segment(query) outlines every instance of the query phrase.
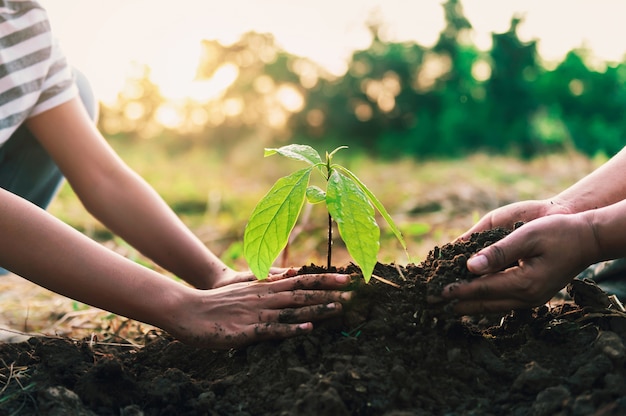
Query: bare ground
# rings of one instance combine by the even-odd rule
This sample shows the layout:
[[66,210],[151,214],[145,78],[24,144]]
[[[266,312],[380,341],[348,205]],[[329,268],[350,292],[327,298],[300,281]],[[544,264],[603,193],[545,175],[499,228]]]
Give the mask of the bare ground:
[[[363,284],[354,265],[342,271],[353,274],[358,295],[343,317],[322,323],[310,334],[283,341],[265,342],[238,350],[219,352],[189,347],[158,331],[145,333],[144,347],[51,337],[33,337],[23,342],[0,345],[1,410],[5,414],[150,415],[571,415],[617,415],[626,413],[626,347],[626,313],[594,284],[580,281],[568,288],[570,296],[535,309],[513,311],[505,316],[455,317],[442,308],[433,308],[424,302],[430,287],[469,276],[465,267],[467,256],[502,237],[507,231],[498,230],[474,235],[470,242],[436,246],[422,263],[403,266],[379,264],[374,273],[385,280],[372,279],[369,285]],[[302,272],[322,270],[309,265]]]

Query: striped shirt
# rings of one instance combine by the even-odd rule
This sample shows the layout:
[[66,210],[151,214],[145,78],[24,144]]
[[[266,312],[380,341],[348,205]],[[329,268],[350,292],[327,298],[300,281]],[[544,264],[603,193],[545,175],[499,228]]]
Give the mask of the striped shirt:
[[27,118],[41,113],[68,101],[78,94],[73,81],[73,76],[65,58],[52,35],[46,11],[36,1],[18,0],[8,1],[0,0],[0,147]]

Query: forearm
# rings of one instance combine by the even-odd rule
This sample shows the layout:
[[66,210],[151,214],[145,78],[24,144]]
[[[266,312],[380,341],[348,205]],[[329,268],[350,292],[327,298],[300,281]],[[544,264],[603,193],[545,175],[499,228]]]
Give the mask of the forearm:
[[2,232],[0,239],[0,261],[2,265],[29,280],[60,294],[102,309],[163,328],[170,324],[167,319],[189,289],[175,282],[133,262],[105,248],[33,205],[0,189],[0,228]]
[[607,206],[613,204],[626,198],[626,160],[626,146],[609,161],[562,192],[555,196],[553,202],[562,205],[570,212],[574,213]]
[[158,264],[197,287],[206,287],[212,277],[226,266],[205,247],[184,225],[155,192],[140,178],[126,166],[111,148],[86,115],[79,100],[73,100],[28,120],[28,127],[55,161],[87,209],[104,224]]
[[78,192],[87,209],[104,224],[138,250],[161,266],[198,288],[208,288],[208,282],[226,267],[223,262],[208,249],[182,222],[155,191],[141,178],[129,169],[123,168],[101,179],[97,185],[90,184],[89,192]]
[[592,228],[594,239],[594,248],[590,251],[597,252],[594,259],[594,262],[626,257],[626,200],[624,200],[609,206],[597,209],[586,211],[581,214]]

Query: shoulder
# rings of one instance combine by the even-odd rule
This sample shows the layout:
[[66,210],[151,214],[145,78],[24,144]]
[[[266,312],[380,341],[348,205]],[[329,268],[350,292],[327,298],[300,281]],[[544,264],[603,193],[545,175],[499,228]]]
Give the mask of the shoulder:
[[50,25],[46,11],[37,2],[27,1],[4,1],[0,0],[0,52],[2,55],[2,63],[6,63],[15,61],[24,56],[37,51],[45,50],[53,44]]
[[52,34],[46,10],[37,2],[24,0],[10,1],[0,0],[0,143],[4,141],[25,119],[67,101],[76,95],[71,71],[57,43]]

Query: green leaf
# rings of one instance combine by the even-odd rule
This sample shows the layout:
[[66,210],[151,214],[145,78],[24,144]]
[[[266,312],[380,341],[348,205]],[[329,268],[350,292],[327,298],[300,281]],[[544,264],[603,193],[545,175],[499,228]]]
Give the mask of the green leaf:
[[306,191],[306,197],[308,202],[312,204],[316,204],[322,202],[324,202],[326,198],[326,194],[322,189],[317,186],[312,185],[314,186],[309,186]]
[[289,158],[306,162],[312,165],[315,165],[323,163],[319,153],[311,147],[307,145],[292,144],[278,148],[266,148],[264,154],[265,158],[277,153]]
[[347,149],[349,147],[347,146],[339,146],[329,154],[327,156],[327,160],[332,158],[336,152],[343,149]]
[[360,267],[366,282],[370,279],[375,266],[380,245],[380,230],[375,220],[375,211],[364,192],[356,182],[334,169],[328,181],[326,201],[329,213],[337,224],[339,232],[351,256]]
[[267,277],[272,264],[286,245],[290,234],[297,220],[303,205],[312,167],[308,167],[297,171],[285,177],[279,179],[257,205],[252,213],[244,232],[244,256],[253,274],[259,279],[263,279]]
[[391,217],[382,204],[375,196],[367,187],[364,183],[359,180],[351,171],[346,168],[342,166],[332,166],[335,168],[339,169],[352,179],[367,196],[367,197],[380,213],[383,218],[385,219],[391,230],[407,254],[408,255],[406,243],[399,229]]

